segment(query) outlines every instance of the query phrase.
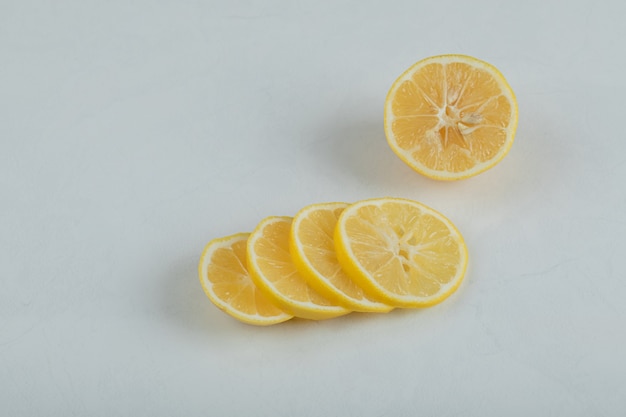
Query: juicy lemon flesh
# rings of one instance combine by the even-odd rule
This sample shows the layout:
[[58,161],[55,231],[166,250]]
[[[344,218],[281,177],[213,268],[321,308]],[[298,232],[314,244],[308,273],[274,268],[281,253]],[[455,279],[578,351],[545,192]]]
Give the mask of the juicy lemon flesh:
[[418,63],[399,78],[390,91],[385,115],[387,135],[394,151],[413,168],[431,177],[441,179],[458,179],[474,175],[491,167],[504,157],[512,144],[517,123],[517,109],[514,95],[503,76],[492,66],[474,58],[462,56],[442,56],[424,60],[422,64]]
[[315,291],[298,272],[291,257],[289,247],[289,236],[291,228],[292,218],[288,217],[272,217],[261,223],[255,232],[259,234],[253,241],[249,256],[249,263],[254,263],[253,272],[253,279],[264,292],[269,297],[282,308],[298,317],[312,319],[325,319],[349,313],[350,311],[332,302]]
[[232,316],[249,324],[266,325],[273,324],[285,321],[292,317],[276,306],[260,292],[251,279],[246,264],[246,245],[249,234],[245,233],[218,239],[208,244],[202,257],[199,270],[201,283],[208,297],[221,309]]
[[358,269],[353,278],[358,280],[364,288],[374,291],[372,295],[397,306],[414,307],[431,305],[441,301],[459,285],[466,268],[467,256],[465,246],[460,234],[438,216],[413,205],[393,203],[363,205],[349,213],[344,222],[339,240],[346,240],[341,244],[348,247],[353,266],[348,269]]
[[314,205],[306,208],[297,214],[292,227],[291,240],[291,254],[300,273],[315,290],[337,303],[357,311],[368,312],[386,312],[392,310],[391,306],[372,300],[366,296],[364,292],[345,272],[339,263],[335,250],[334,232],[339,216],[348,205],[347,203],[330,203]]

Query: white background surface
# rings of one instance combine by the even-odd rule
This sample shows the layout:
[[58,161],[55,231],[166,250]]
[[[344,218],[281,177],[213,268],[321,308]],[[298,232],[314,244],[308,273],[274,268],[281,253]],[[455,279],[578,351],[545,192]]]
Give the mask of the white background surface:
[[[31,1],[5,0],[0,2],[0,405],[2,416],[101,416],[134,415],[167,416],[333,415],[350,416],[623,416],[626,411],[626,279],[621,263],[626,255],[626,160],[624,51],[626,6],[620,1],[552,2],[541,1],[375,2]],[[211,238],[251,229],[266,215],[291,215],[308,203],[387,196],[417,199],[447,214],[465,235],[471,258],[467,278],[457,293],[441,305],[422,311],[397,311],[387,315],[354,315],[322,322],[294,321],[268,328],[251,328],[223,314],[204,297],[195,272],[201,249]],[[383,133],[383,102],[395,77],[418,59],[441,53],[466,53],[491,62],[504,73],[519,98],[520,120],[516,141],[509,155],[495,169],[456,184],[430,181],[409,170],[388,148]]]

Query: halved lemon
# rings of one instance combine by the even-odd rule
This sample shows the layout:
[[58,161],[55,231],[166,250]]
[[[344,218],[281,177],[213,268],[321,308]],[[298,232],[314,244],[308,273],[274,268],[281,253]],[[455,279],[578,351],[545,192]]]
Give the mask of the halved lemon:
[[294,317],[280,309],[261,293],[253,283],[248,272],[246,264],[246,246],[249,235],[247,232],[233,235],[212,240],[205,247],[201,256],[198,269],[200,282],[205,293],[216,306],[233,317],[245,323],[257,325],[269,325],[283,322]]
[[467,249],[462,236],[452,222],[435,210],[415,201],[397,198],[381,198],[358,202],[346,208],[339,217],[334,236],[337,258],[348,275],[372,298],[397,307],[425,307],[441,302],[458,288],[465,274],[468,258]]
[[248,265],[252,279],[259,289],[271,300],[282,309],[297,317],[317,320],[335,317],[349,313],[350,310],[336,304],[316,292],[298,272],[292,260],[289,249],[289,237],[292,221],[292,217],[272,216],[261,221],[248,239],[247,253]]
[[470,177],[485,171],[500,162],[509,151],[514,140],[518,119],[518,109],[515,95],[503,75],[492,65],[473,57],[462,55],[439,55],[421,60],[404,72],[393,84],[386,98],[384,116],[385,133],[390,147],[402,160],[419,173],[431,178],[441,180],[456,180]]
[[330,300],[349,309],[364,312],[386,312],[393,310],[391,306],[368,298],[360,287],[355,284],[345,273],[337,260],[333,236],[338,217],[349,204],[340,202],[324,203],[310,205],[302,209],[294,216],[290,236],[290,252],[296,268],[301,275],[313,289]]

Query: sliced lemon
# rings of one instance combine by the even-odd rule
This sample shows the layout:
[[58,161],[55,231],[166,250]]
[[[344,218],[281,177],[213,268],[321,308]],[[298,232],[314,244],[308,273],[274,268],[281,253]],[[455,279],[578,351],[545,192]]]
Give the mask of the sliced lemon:
[[248,265],[251,276],[258,288],[262,290],[267,297],[284,310],[298,317],[317,320],[335,317],[349,313],[350,310],[336,304],[316,292],[297,271],[290,254],[289,247],[289,237],[292,221],[291,217],[272,216],[261,221],[248,239],[247,253]]
[[334,235],[337,257],[344,270],[370,297],[398,307],[425,307],[441,302],[458,288],[465,274],[468,259],[467,248],[461,235],[455,226],[440,213],[418,202],[396,198],[381,198],[358,202],[346,208],[339,217]]
[[515,95],[503,75],[492,65],[473,57],[462,55],[443,55],[427,58],[416,63],[403,73],[393,84],[386,98],[384,117],[385,132],[390,147],[402,160],[415,170],[428,177],[441,180],[458,180],[476,175],[492,167],[502,160],[513,144],[518,120],[518,109]]
[[241,233],[230,236],[215,239],[208,243],[204,249],[201,256],[198,269],[200,282],[205,293],[216,306],[233,317],[245,323],[257,325],[267,325],[276,324],[291,319],[293,316],[283,311],[274,304],[259,291],[251,279],[246,266],[246,246],[249,233]]
[[331,301],[350,309],[363,312],[389,312],[393,307],[368,298],[360,287],[355,284],[345,273],[339,263],[336,256],[333,235],[338,217],[349,204],[339,202],[315,204],[305,207],[294,216],[290,237],[290,252],[297,270],[312,288]]

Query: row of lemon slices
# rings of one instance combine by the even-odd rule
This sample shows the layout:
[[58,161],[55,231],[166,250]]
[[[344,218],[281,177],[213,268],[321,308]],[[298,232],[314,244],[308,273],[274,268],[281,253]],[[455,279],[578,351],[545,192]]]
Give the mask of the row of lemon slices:
[[296,317],[318,320],[340,316],[352,312],[387,312],[397,307],[426,307],[442,301],[459,287],[467,267],[467,248],[457,228],[442,214],[418,202],[397,198],[378,198],[353,203],[323,203],[306,206],[293,217],[268,217],[261,221],[252,233],[242,233],[213,240],[206,245],[199,264],[199,278],[206,295],[220,309],[246,323],[258,325],[272,325]]

